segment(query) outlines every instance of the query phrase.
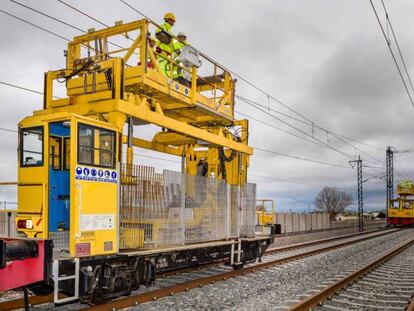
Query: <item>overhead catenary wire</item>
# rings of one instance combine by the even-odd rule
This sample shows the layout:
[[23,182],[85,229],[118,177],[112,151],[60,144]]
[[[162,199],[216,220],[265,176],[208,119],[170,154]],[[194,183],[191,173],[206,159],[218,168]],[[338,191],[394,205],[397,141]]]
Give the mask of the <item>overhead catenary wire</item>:
[[[68,23],[62,21],[53,17],[48,14],[32,8],[19,2],[14,0],[9,0],[12,2],[19,5],[43,15],[54,20],[64,24],[75,29],[79,31],[86,32],[79,28]],[[109,27],[108,25],[102,22],[88,14],[76,8],[61,0],[56,0],[59,2],[78,12],[99,23],[104,26]],[[329,148],[337,151],[350,158],[350,156],[331,146],[317,139],[316,139],[321,145],[325,145]],[[304,121],[279,112],[284,116],[292,118],[297,121]],[[369,156],[376,161],[380,162],[380,161],[361,150],[361,151]],[[300,131],[308,136],[312,137],[314,139],[313,135],[309,135],[305,132],[301,130]],[[309,120],[308,123],[311,122],[312,126],[316,125],[315,123]],[[244,101],[248,100],[242,97],[238,97]],[[120,1],[126,4],[132,8],[131,6],[124,1]],[[24,21],[16,16],[12,16],[18,19]],[[146,15],[140,14],[142,15],[150,20]],[[30,24],[36,27],[38,26],[31,23]],[[50,32],[43,28],[40,29]],[[57,35],[63,38],[63,36]],[[336,134],[330,132],[334,135]],[[270,95],[267,97],[270,98]],[[64,38],[68,40],[70,39]],[[237,75],[239,78],[241,77]],[[318,126],[317,124],[318,128],[321,128]]]
[[[320,161],[317,161],[311,160],[311,162],[316,163],[322,164],[324,162]],[[295,159],[305,160],[305,161],[307,160],[303,158],[299,158],[295,156],[291,156],[291,158],[297,158]],[[291,155],[287,155],[280,153],[278,153],[278,155],[285,156],[289,156]],[[268,151],[268,152],[272,152],[274,154],[276,153],[272,151]],[[328,163],[327,165],[332,165],[332,163]],[[45,31],[47,30],[45,29],[44,29]],[[18,19],[20,19],[19,17]],[[344,167],[343,165],[342,167]]]
[[337,167],[347,169],[352,169],[351,167],[338,164],[332,163],[316,160],[311,159],[293,155],[286,154],[275,151],[265,149],[260,147],[254,146],[253,147],[254,149],[260,151],[268,153],[275,155],[282,156],[290,158],[308,162],[314,163],[327,166]]
[[399,66],[396,58],[384,29],[376,9],[374,5],[372,0],[369,0],[374,13],[381,30],[382,33],[387,44],[387,46],[397,69],[402,82],[410,101],[411,104],[414,108],[414,102],[409,90],[406,82],[404,78],[401,70]]
[[0,12],[11,17],[21,21],[32,26],[48,33],[54,36],[69,42],[71,41],[70,39],[58,34],[55,32],[49,30],[41,26],[37,25],[33,23],[23,19],[15,15],[0,9]]
[[[335,166],[337,167],[349,169],[350,167],[332,163],[315,160],[310,159],[301,157],[299,156],[291,155],[274,151],[258,147],[253,147],[254,149],[272,154],[299,160],[304,161],[310,162],[327,166]],[[44,95],[43,94],[42,92],[31,89],[24,87],[0,81],[0,84],[20,89],[26,91],[35,93],[40,95]]]
[[[15,0],[8,0],[11,2],[15,4],[23,7],[27,9],[37,13],[48,18],[60,23],[71,28],[76,30],[85,34],[89,32],[76,26],[67,22],[61,20],[52,16],[51,15],[36,9],[25,4],[19,2]],[[116,47],[123,49],[124,47],[115,43],[114,43],[110,41],[106,41],[110,44]]]
[[[104,26],[109,27],[108,25],[88,14],[69,4],[62,0],[56,0],[65,5],[73,10]],[[321,144],[326,146],[331,149],[336,151],[350,158],[352,158],[351,156],[343,152],[338,149],[333,147],[314,137],[301,130],[300,131],[304,134],[316,140]],[[135,8],[125,1],[121,0],[120,1],[144,17],[152,22],[157,25],[154,21],[144,14]],[[312,126],[316,126],[321,129],[325,130],[314,122],[310,120],[305,118],[309,122],[311,122]],[[376,161],[382,163],[377,159],[376,159],[367,153],[361,150],[362,153],[366,154],[370,157]],[[304,121],[279,112],[285,116],[292,118],[298,121]],[[243,77],[241,77],[230,70],[229,69],[225,69],[242,79],[245,80]],[[341,138],[337,137],[339,139],[344,141],[342,142],[349,144]],[[266,93],[269,98],[273,97],[271,95]],[[203,54],[206,58],[210,59],[208,56]],[[303,115],[298,114],[301,116]],[[335,135],[334,133],[331,134]],[[10,1],[16,1],[12,0]]]
[[[221,64],[217,64],[225,70],[231,73],[242,81],[249,85],[261,93],[265,95],[269,100],[271,99],[305,120],[313,126],[317,127],[322,130],[334,134],[334,133],[321,126],[317,123],[311,120],[305,116],[281,101],[255,84],[251,82],[242,76],[238,74],[226,67]],[[157,23],[141,11],[136,8],[126,1],[124,0],[118,0],[136,12],[156,25]],[[209,56],[197,49],[203,57],[205,57],[209,60],[213,61]],[[339,135],[345,138],[347,137],[343,135]],[[270,108],[270,104],[266,107]],[[60,1],[62,0],[57,0]]]
[[[412,81],[409,73],[407,69],[406,63],[396,36],[394,30],[392,23],[390,19],[389,14],[386,8],[384,0],[381,0],[384,11],[386,15],[387,22],[390,27],[392,35],[396,44],[397,48],[399,54],[407,77],[412,91],[414,94],[414,89]],[[391,43],[388,40],[389,44]]]
[[234,111],[238,114],[244,117],[250,118],[249,119],[249,121],[252,120],[282,132],[284,132],[290,135],[301,139],[308,142],[327,148],[326,146],[315,141],[302,136],[296,134],[282,128],[280,128],[274,125],[264,121],[251,116],[241,112],[237,111]]
[[303,130],[287,122],[263,109],[250,102],[243,99],[241,100],[245,102],[245,103],[259,110],[265,114],[275,119],[292,128],[305,135],[314,139],[318,142],[339,153],[351,159],[353,158],[351,155],[347,154],[336,148],[312,136]]
[[302,181],[294,180],[292,179],[278,178],[270,176],[266,176],[254,174],[249,174],[249,177],[257,178],[262,179],[266,179],[278,181],[284,183],[288,183],[299,184],[321,188],[326,187],[323,185],[315,184]]
[[57,1],[73,10],[83,15],[105,27],[111,27],[107,24],[106,24],[99,20],[80,10],[73,6],[69,4],[64,1],[60,0],[57,0]]
[[[272,109],[265,109],[265,105],[261,104],[249,99],[236,95],[236,97],[251,106],[264,113],[268,115],[297,130],[314,140],[318,142],[328,148],[342,153],[340,150],[333,147],[329,144],[322,141],[318,139],[312,134],[310,134],[292,125],[285,121],[281,121],[281,119],[271,114],[269,111],[276,111]],[[334,133],[327,131],[326,134],[330,133],[339,140],[350,146],[354,149],[359,151],[361,153],[366,155],[375,161],[379,163],[383,164],[383,162],[377,159],[368,153],[350,144],[343,139],[339,137]],[[299,121],[303,123],[305,122],[297,119],[293,117],[292,119]],[[285,115],[284,112],[280,114]],[[348,157],[352,158],[349,154]]]

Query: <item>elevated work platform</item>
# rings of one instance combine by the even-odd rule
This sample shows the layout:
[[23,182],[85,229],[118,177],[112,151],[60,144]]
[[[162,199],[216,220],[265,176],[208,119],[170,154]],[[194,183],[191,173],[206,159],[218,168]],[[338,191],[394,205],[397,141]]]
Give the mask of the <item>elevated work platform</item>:
[[[231,126],[234,120],[234,82],[229,72],[207,59],[202,60],[204,72],[210,68],[212,72],[207,76],[200,76],[196,67],[185,67],[175,59],[156,52],[148,43],[148,32],[152,26],[146,19],[126,24],[115,26],[76,37],[68,44],[67,65],[66,70],[51,71],[46,74],[47,88],[45,105],[46,109],[93,102],[116,98],[118,94],[120,100],[124,98],[123,91],[141,95],[159,103],[160,107],[165,115],[175,119],[200,126],[210,124]],[[162,72],[158,64],[158,58],[165,58],[170,64],[171,72],[179,69],[188,73],[191,78],[189,88],[171,79]],[[54,79],[67,82],[67,98],[59,99],[54,98],[52,83]],[[123,38],[129,46],[110,50],[119,37]]]

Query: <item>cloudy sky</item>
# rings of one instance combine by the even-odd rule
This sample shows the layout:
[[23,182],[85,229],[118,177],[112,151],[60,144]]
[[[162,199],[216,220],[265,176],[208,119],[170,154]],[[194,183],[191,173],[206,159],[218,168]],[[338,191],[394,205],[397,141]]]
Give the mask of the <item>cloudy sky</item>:
[[[336,165],[324,165],[257,150],[252,158],[249,181],[257,183],[258,197],[275,198],[277,209],[300,211],[311,209],[315,195],[325,186],[334,186],[350,192],[356,200],[356,171],[349,167],[348,161],[360,153],[364,163],[364,179],[384,171],[385,146],[389,145],[401,150],[412,148],[414,128],[414,112],[381,33],[369,1],[363,0],[193,1],[148,1],[128,0],[129,3],[156,21],[161,21],[164,13],[172,10],[178,19],[173,31],[186,31],[190,42],[208,55],[301,114],[316,125],[312,127],[302,118],[238,78],[237,94],[265,106],[270,105],[271,111],[260,111],[238,99],[236,110],[241,113],[238,117],[250,116],[250,144],[255,147],[293,156]],[[0,46],[0,81],[41,91],[43,87],[43,72],[64,67],[63,51],[66,47],[66,41],[5,14],[6,12],[68,38],[81,34],[75,30],[9,1],[0,2],[0,28],[2,42]],[[25,116],[42,107],[42,96],[0,84],[0,127],[7,129],[16,129],[16,124]],[[409,0],[385,1],[410,74],[414,65],[413,24],[414,2]],[[63,0],[69,4],[107,24],[113,24],[117,19],[126,22],[143,18],[119,1],[87,1]],[[56,0],[33,1],[15,0],[82,29],[94,28],[99,29],[100,25]],[[3,180],[16,180],[16,134],[1,130],[0,168]],[[379,209],[385,206],[385,183],[378,179],[371,179],[364,184],[366,209]],[[176,170],[180,168],[177,158],[137,149],[136,154],[161,158],[166,160],[137,156],[135,160],[141,164]],[[412,177],[414,153],[396,155],[396,176]],[[385,23],[385,16],[379,0],[374,0],[381,20]],[[0,199],[15,200],[7,191],[1,189]],[[140,129],[142,136],[150,136],[153,129]],[[302,122],[283,116],[280,112],[299,118]],[[333,133],[347,137],[340,140]],[[318,125],[330,131],[319,130]],[[396,47],[393,39],[390,46]]]

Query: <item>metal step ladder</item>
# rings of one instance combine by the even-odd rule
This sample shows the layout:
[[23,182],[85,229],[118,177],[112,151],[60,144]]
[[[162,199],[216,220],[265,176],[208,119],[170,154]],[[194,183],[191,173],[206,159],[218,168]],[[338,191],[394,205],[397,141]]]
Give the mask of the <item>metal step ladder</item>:
[[[72,258],[70,259],[54,259],[53,263],[53,267],[52,274],[53,272],[54,290],[54,304],[60,304],[77,300],[79,297],[79,269],[80,265],[79,258]],[[63,282],[73,280],[74,280],[74,287],[73,291],[74,295],[69,297],[65,295],[65,298],[59,298],[60,286]],[[74,268],[73,274],[67,275],[69,274],[61,275],[60,276],[59,269],[60,264],[65,261],[70,263],[68,264],[73,264]]]
[[231,245],[231,250],[230,263],[232,266],[235,265],[240,265],[244,264],[241,262],[241,256],[243,252],[242,248],[241,247],[241,242],[240,240],[236,243]]

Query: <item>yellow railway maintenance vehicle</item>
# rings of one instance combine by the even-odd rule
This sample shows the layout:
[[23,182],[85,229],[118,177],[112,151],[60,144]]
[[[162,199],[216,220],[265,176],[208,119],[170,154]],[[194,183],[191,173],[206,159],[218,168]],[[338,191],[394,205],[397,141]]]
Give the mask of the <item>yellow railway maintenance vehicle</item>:
[[[225,259],[236,268],[260,258],[272,240],[272,236],[255,236],[255,221],[256,185],[247,183],[247,171],[253,150],[248,144],[248,120],[235,120],[234,115],[235,80],[228,71],[190,46],[184,47],[178,62],[151,49],[149,33],[156,31],[156,26],[146,19],[94,31],[74,38],[68,45],[66,56],[66,68],[44,73],[44,107],[19,122],[18,205],[17,228],[23,238],[0,239],[0,291],[26,286],[35,292],[54,291],[55,303],[62,303],[78,299],[99,301],[127,294],[142,285],[151,285],[155,273]],[[167,171],[158,174],[153,168],[133,164],[133,146],[177,156],[182,159],[182,172]],[[145,125],[155,125],[160,130],[149,140],[138,136]],[[184,85],[169,78],[179,69],[187,72],[190,81]],[[162,56],[169,64],[170,75],[164,75],[157,62]],[[56,94],[57,86],[64,87],[64,94]],[[112,43],[123,40],[125,47]],[[61,290],[65,291],[65,299],[58,295]]]
[[281,225],[277,223],[275,207],[274,200],[272,199],[256,199],[256,232],[260,230],[262,235],[273,234],[281,234]]
[[397,187],[397,193],[399,197],[394,199],[389,200],[388,204],[387,217],[387,225],[395,227],[398,226],[408,226],[414,224],[414,187],[411,180],[402,180]]

